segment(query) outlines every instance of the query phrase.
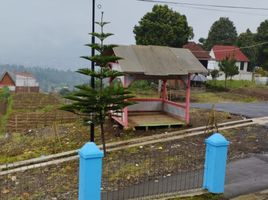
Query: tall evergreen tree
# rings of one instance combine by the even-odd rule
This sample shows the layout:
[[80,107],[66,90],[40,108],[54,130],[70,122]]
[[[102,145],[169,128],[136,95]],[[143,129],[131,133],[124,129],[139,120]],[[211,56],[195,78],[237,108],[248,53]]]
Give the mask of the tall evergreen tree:
[[221,17],[219,20],[215,21],[211,27],[207,38],[205,41],[203,39],[204,45],[204,47],[208,50],[210,50],[214,45],[218,44],[227,45],[231,45],[235,44],[237,37],[237,32],[233,22],[228,18]]
[[127,99],[133,97],[128,90],[119,84],[106,84],[108,79],[115,79],[115,78],[123,75],[123,73],[110,69],[109,63],[113,62],[117,62],[120,58],[113,55],[109,55],[103,54],[113,48],[117,46],[113,45],[108,45],[104,44],[104,40],[114,34],[108,33],[104,33],[103,30],[104,26],[108,24],[108,22],[103,22],[103,18],[100,22],[95,23],[100,26],[102,32],[98,33],[90,33],[99,39],[100,43],[88,44],[86,46],[93,48],[99,53],[94,56],[83,56],[81,57],[89,61],[93,61],[100,68],[94,72],[90,69],[86,68],[79,69],[78,72],[79,73],[95,79],[99,80],[99,84],[98,87],[93,88],[87,84],[80,85],[76,86],[77,90],[71,94],[65,97],[73,101],[73,104],[63,106],[63,109],[69,111],[73,112],[82,116],[86,123],[89,121],[95,124],[100,124],[101,136],[104,153],[106,154],[105,136],[104,129],[104,125],[106,118],[114,113],[121,111],[125,107],[131,104]]
[[[266,43],[259,47],[258,56],[258,65],[262,67],[266,70],[268,70],[268,44]],[[257,30],[256,38],[257,42],[261,43],[263,42],[267,42],[268,40],[268,20],[264,20],[260,25]]]
[[249,65],[249,69],[251,72],[256,65],[257,65],[258,51],[258,47],[254,47],[255,43],[256,45],[255,36],[257,34],[252,33],[248,28],[246,31],[246,32],[240,34],[238,38],[237,39],[236,45],[239,47],[250,47],[248,48],[242,48],[241,51],[248,57],[250,61]]
[[139,21],[139,25],[135,26],[133,31],[135,35],[136,44],[141,45],[154,45],[176,47],[182,47],[188,40],[193,38],[193,31],[192,27],[188,25],[187,19],[185,15],[181,15],[181,14],[171,9],[166,5],[155,5],[152,10],[143,16],[143,18]]

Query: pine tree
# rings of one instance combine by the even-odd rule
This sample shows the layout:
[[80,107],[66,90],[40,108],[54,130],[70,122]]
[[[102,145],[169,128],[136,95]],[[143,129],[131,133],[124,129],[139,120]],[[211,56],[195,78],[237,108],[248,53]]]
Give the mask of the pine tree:
[[93,33],[89,34],[92,35],[99,39],[100,43],[89,44],[85,45],[94,49],[99,53],[94,56],[84,56],[80,57],[93,62],[98,66],[98,70],[94,71],[90,69],[86,68],[79,69],[77,72],[79,73],[95,79],[99,84],[94,88],[87,84],[80,85],[76,86],[76,91],[69,95],[65,97],[73,102],[72,104],[63,106],[63,109],[69,111],[73,112],[82,116],[85,122],[90,122],[100,126],[102,143],[103,145],[104,154],[106,154],[105,136],[104,129],[104,125],[106,118],[114,113],[120,112],[123,108],[132,104],[126,100],[133,97],[129,91],[121,85],[115,83],[107,84],[107,82],[116,78],[123,75],[123,73],[110,69],[109,63],[116,62],[122,58],[116,57],[118,56],[104,54],[116,46],[117,45],[108,45],[104,44],[104,40],[114,34],[108,33],[104,33],[103,29],[105,25],[110,24],[107,22],[103,22],[103,16],[100,21],[95,23],[100,26],[102,32],[98,33]]

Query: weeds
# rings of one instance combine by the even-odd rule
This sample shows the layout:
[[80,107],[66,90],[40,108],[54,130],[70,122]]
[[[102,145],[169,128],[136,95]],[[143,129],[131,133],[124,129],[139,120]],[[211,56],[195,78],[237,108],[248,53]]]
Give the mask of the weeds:
[[4,136],[3,135],[5,131],[8,119],[12,112],[13,99],[12,95],[10,96],[9,96],[7,100],[8,104],[6,113],[2,118],[1,116],[0,123],[0,136]]

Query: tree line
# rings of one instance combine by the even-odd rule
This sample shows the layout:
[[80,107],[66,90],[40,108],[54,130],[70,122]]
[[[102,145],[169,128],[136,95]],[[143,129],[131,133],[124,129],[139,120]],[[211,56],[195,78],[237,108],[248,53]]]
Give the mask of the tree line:
[[[193,38],[194,34],[193,28],[187,24],[187,17],[171,9],[166,5],[155,5],[151,11],[144,15],[135,27],[133,31],[135,35],[136,43],[139,45],[160,45],[180,48],[190,40]],[[256,65],[268,70],[268,20],[261,22],[255,34],[249,29],[238,35],[235,25],[228,17],[222,17],[213,23],[208,32],[207,38],[200,38],[199,41],[202,46],[208,51],[215,45],[234,45],[240,47],[250,47],[248,48],[241,48],[242,52],[250,59],[249,70],[253,70]]]

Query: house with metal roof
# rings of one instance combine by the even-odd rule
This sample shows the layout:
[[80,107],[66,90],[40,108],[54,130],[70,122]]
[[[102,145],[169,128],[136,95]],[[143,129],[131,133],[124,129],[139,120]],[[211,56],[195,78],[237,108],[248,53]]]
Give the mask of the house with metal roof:
[[[135,127],[140,126],[147,127],[151,126],[174,125],[185,124],[183,123],[189,124],[190,120],[190,116],[189,112],[190,106],[190,75],[196,73],[207,73],[207,71],[194,55],[187,49],[158,46],[129,45],[131,46],[120,46],[113,48],[113,54],[119,57],[124,58],[115,63],[111,63],[110,65],[112,69],[125,73],[120,79],[124,87],[127,87],[136,80],[161,80],[162,84],[161,89],[161,96],[158,98],[137,98],[129,100],[137,103],[127,107],[121,113],[117,113],[117,116],[112,118],[125,127]],[[167,80],[180,80],[185,86],[185,103],[180,103],[174,102],[168,99],[167,94]]]
[[206,69],[208,67],[208,63],[210,59],[211,61],[211,56],[210,56],[208,51],[204,50],[202,46],[201,45],[194,42],[190,42],[186,43],[183,47],[183,48],[189,49],[193,54],[200,62]]
[[36,79],[33,75],[27,72],[18,72],[14,73],[5,71],[0,78],[0,88],[3,87],[8,87],[10,91],[18,93],[27,92],[39,92],[39,84]]
[[[241,51],[239,47],[234,46],[220,45],[214,45],[210,52],[211,59],[208,64],[208,69],[211,70],[215,69],[219,70],[219,64],[223,59],[228,58],[232,58],[236,60],[236,66],[237,66],[239,70],[239,74],[233,77],[233,79],[238,80],[252,80],[252,73],[248,72],[248,68],[249,60],[245,54]],[[224,80],[224,75],[223,72],[221,76],[216,79],[220,80]]]
[[235,46],[217,45],[213,46],[213,47],[210,52],[210,56],[211,56],[213,60],[211,63],[210,68],[217,69],[219,68],[219,62],[228,57],[232,58],[236,60],[236,65],[239,69],[239,71],[247,71],[249,59],[247,57],[240,49],[240,48]]
[[14,77],[13,73],[7,72],[7,71],[3,73],[0,78],[0,88],[7,87],[8,87],[10,91],[15,92],[16,85],[15,81],[15,77]]

